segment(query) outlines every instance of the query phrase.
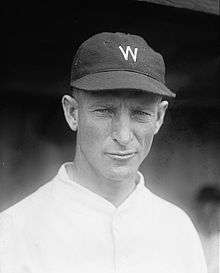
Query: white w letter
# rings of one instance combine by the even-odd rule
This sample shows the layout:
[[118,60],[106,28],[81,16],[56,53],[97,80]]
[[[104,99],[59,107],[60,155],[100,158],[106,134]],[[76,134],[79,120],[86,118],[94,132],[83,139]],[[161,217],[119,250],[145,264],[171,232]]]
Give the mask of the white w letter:
[[127,59],[128,61],[129,51],[134,62],[136,62],[137,56],[138,48],[135,48],[133,53],[133,51],[132,51],[130,46],[128,46],[126,47],[126,51],[124,51],[124,50],[120,45],[119,48],[123,55],[126,61]]

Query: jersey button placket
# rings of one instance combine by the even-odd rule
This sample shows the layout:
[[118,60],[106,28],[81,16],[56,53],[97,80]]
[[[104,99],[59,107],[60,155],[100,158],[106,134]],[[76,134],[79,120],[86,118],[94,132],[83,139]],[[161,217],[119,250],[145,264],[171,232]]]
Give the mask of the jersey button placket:
[[112,219],[112,232],[113,236],[114,252],[115,272],[118,273],[122,273],[121,270],[123,263],[124,265],[125,259],[123,258],[122,247],[123,240],[121,237],[122,229],[121,224],[122,218],[118,211],[117,213],[115,213]]
[[117,213],[115,213],[112,218],[112,237],[113,241],[114,255],[114,265],[115,273],[118,273],[119,271],[119,259],[118,254],[119,256],[118,249],[119,240],[118,242],[119,233],[118,218],[118,217]]

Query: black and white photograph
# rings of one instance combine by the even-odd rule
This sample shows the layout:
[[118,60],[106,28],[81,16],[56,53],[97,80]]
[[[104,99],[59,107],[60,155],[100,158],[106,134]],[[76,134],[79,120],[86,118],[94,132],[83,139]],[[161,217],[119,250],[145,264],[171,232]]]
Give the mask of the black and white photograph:
[[1,19],[2,65],[0,99],[0,273],[220,273],[220,90],[219,86],[220,64],[219,0],[162,0],[110,1],[40,2],[5,2],[1,7]]

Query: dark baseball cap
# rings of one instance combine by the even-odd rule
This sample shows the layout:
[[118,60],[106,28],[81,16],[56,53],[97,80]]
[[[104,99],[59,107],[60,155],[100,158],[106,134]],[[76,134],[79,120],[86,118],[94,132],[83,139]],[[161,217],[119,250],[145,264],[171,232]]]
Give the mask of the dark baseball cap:
[[89,91],[116,90],[139,90],[171,97],[175,97],[175,93],[171,92],[165,85],[165,65],[162,55],[152,49],[142,37],[135,35],[120,33],[115,33],[103,32],[93,36],[81,44],[74,58],[71,71],[71,78],[70,85],[75,88]]

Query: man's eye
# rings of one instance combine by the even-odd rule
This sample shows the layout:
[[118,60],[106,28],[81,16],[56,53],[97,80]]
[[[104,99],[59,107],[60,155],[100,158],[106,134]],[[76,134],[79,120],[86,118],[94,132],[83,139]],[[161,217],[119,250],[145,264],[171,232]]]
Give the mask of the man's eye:
[[104,113],[112,113],[112,110],[110,109],[104,108],[102,109],[96,109],[95,112]]
[[145,112],[145,111],[136,110],[132,112],[133,115],[142,116],[147,116],[145,117],[150,116],[151,116],[150,113]]
[[94,110],[95,113],[100,116],[109,116],[113,114],[113,110],[108,108],[101,108]]
[[147,112],[139,110],[136,110],[132,112],[132,118],[138,121],[138,122],[142,122],[144,123],[149,122],[151,118],[151,114]]

